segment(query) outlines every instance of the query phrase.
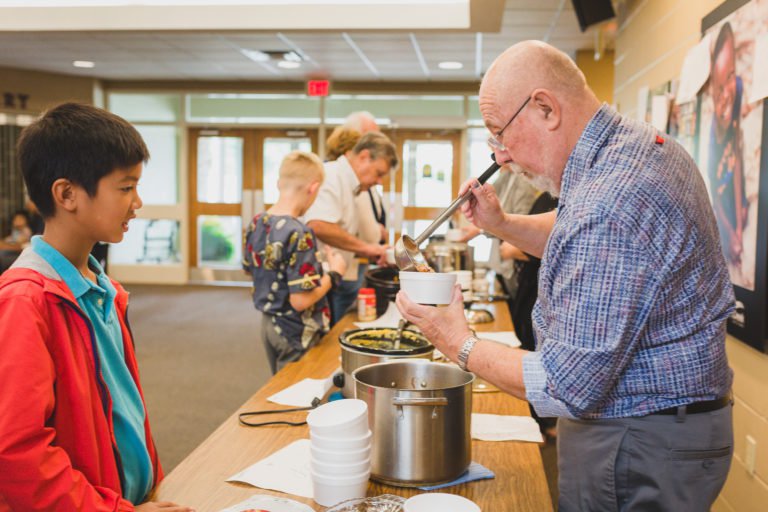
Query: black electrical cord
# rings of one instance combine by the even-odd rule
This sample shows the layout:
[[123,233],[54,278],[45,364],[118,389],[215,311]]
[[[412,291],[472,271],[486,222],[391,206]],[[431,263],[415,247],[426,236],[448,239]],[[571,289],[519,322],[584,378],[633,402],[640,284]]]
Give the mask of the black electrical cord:
[[286,413],[312,410],[319,406],[321,402],[320,398],[314,397],[311,403],[311,406],[305,407],[273,410],[255,411],[240,413],[238,417],[240,424],[251,427],[257,427],[271,425],[277,425],[300,426],[306,424],[306,421],[298,422],[293,422],[280,420],[265,422],[254,423],[246,421],[244,418],[252,416],[271,414]]

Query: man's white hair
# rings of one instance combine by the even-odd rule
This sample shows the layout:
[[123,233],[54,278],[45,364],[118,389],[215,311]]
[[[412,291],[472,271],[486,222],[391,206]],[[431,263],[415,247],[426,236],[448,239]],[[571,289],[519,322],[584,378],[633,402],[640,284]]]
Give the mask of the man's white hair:
[[366,124],[375,124],[375,118],[369,111],[358,111],[349,114],[346,118],[342,126],[348,129],[354,130],[362,134]]

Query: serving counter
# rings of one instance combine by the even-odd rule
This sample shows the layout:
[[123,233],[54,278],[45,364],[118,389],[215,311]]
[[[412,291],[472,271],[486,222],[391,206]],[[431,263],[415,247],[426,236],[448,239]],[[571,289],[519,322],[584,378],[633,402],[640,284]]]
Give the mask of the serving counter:
[[[337,337],[344,331],[354,327],[355,315],[350,314],[343,318],[319,344],[308,352],[300,362],[290,364],[274,376],[169,474],[154,492],[153,500],[170,501],[195,508],[199,512],[213,512],[238,503],[255,494],[270,494],[288,497],[308,504],[318,511],[326,510],[309,499],[236,483],[226,483],[227,478],[296,440],[309,437],[307,425],[296,427],[278,426],[251,428],[238,424],[238,413],[284,407],[267,401],[267,397],[305,378],[324,378],[340,367],[340,349]],[[487,442],[472,440],[472,460],[492,470],[497,475],[494,479],[478,481],[447,488],[443,491],[462,495],[476,502],[484,512],[551,511],[552,506],[538,446],[534,443],[518,442]],[[501,392],[473,394],[473,412],[513,415],[529,415],[528,404]],[[486,306],[493,311],[495,322],[477,325],[476,330],[511,330],[511,322],[505,302]],[[424,491],[384,485],[370,481],[368,496],[390,493],[407,497]],[[280,419],[303,421],[307,412],[280,414]]]

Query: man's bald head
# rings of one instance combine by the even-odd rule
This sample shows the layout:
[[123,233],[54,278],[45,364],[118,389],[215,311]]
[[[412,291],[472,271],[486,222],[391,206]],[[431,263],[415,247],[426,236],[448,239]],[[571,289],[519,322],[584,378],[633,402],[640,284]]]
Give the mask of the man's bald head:
[[506,95],[510,94],[522,97],[537,88],[545,88],[570,97],[588,93],[588,89],[584,75],[567,54],[543,42],[530,40],[519,43],[509,48],[494,61],[483,78],[480,90],[480,95],[488,91],[495,95]]
[[494,61],[482,81],[479,98],[479,106],[485,125],[493,133],[496,161],[503,165],[515,163],[525,169],[524,174],[551,184],[546,190],[557,192],[568,157],[590,119],[601,105],[587,85],[583,74],[567,55],[548,44],[538,41],[524,41],[509,48]]

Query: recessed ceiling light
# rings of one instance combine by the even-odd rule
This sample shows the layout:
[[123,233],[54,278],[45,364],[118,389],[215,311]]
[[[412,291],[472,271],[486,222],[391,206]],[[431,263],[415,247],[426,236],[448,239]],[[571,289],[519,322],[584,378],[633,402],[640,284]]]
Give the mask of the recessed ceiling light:
[[92,61],[76,60],[72,63],[74,67],[83,68],[94,68],[96,64]]
[[284,69],[295,69],[300,67],[301,66],[300,62],[282,60],[277,63],[277,66]]
[[257,62],[265,62],[270,60],[270,55],[262,51],[245,49],[240,49],[240,52],[245,56],[251,60]]
[[302,62],[303,59],[300,55],[293,51],[288,51],[290,52],[286,52],[283,56],[283,59],[287,61],[298,62]]
[[460,62],[456,61],[443,61],[438,64],[438,68],[445,70],[453,70],[462,69],[464,65]]

